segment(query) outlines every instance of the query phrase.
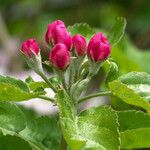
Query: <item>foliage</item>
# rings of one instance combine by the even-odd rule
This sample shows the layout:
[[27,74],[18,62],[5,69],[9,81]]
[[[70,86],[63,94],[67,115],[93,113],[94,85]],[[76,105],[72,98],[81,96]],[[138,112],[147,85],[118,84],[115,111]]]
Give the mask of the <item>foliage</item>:
[[150,105],[149,101],[150,91],[149,93],[150,85],[150,75],[146,73],[140,72],[132,72],[118,78],[118,80],[115,80],[109,83],[109,87],[110,89],[113,93],[115,95],[122,99],[123,101],[129,104],[130,104],[141,107],[147,111],[148,113],[150,110]]
[[27,84],[24,82],[20,80],[15,79],[11,77],[8,77],[0,76],[0,100],[11,101],[22,101],[30,99],[35,98],[39,95],[45,94],[45,92],[31,92]]
[[[96,108],[92,108],[81,113],[80,113],[78,117],[75,116],[76,113],[72,106],[70,99],[64,91],[60,91],[58,94],[58,98],[57,98],[60,111],[60,119],[61,125],[65,138],[71,149],[75,150],[79,150],[84,146],[85,149],[89,149],[93,150],[95,149],[99,149],[103,150],[108,149],[116,150],[119,149],[119,134],[117,128],[118,124],[117,123],[117,116],[115,112],[109,107],[105,106],[98,107]],[[111,136],[114,138],[109,138]]]
[[[0,102],[0,130],[0,148],[3,149],[10,149],[12,150],[19,149],[22,145],[24,150],[29,150],[33,148],[37,150],[47,150],[51,148],[55,148],[58,149],[59,147],[60,135],[60,131],[58,122],[56,118],[43,116],[34,118],[33,117],[29,119],[26,114],[26,112],[21,110],[17,105],[12,103],[13,102]],[[13,145],[11,144],[14,143]]]
[[150,124],[150,119],[149,115],[143,112],[139,111],[132,110],[130,111],[122,111],[118,112],[119,122],[120,126],[119,128],[121,135],[121,148],[125,149],[140,148],[149,148],[150,146],[149,140]]

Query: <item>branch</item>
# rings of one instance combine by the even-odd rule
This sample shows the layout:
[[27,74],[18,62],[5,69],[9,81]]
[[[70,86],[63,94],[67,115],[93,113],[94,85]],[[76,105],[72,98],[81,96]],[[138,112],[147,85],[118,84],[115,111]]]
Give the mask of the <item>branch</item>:
[[111,91],[103,91],[105,92],[101,92],[89,95],[79,99],[78,102],[80,103],[84,101],[92,98],[101,96],[110,95],[111,93]]

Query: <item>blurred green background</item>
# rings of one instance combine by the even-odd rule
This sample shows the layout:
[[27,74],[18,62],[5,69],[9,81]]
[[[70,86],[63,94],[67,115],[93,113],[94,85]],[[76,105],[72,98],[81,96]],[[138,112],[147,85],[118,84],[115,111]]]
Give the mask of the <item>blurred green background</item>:
[[[100,31],[103,30],[109,31],[114,22],[116,17],[124,16],[127,20],[126,34],[122,40],[112,51],[112,55],[116,60],[119,66],[122,73],[132,71],[145,71],[150,73],[150,0],[0,0],[0,13],[1,17],[0,22],[0,52],[5,51],[4,58],[9,55],[13,55],[13,57],[9,56],[10,62],[5,63],[6,60],[0,62],[2,68],[6,63],[7,71],[16,71],[20,70],[21,62],[14,54],[17,52],[21,44],[21,42],[27,38],[36,37],[42,49],[46,49],[44,41],[44,35],[46,31],[48,24],[57,19],[61,19],[68,25],[72,25],[78,22],[85,22]],[[13,50],[17,48],[17,51]]]

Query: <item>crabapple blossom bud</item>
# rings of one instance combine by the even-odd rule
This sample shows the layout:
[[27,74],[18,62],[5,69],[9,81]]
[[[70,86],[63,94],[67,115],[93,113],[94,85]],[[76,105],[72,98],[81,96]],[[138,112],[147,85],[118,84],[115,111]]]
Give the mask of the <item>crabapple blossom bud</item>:
[[32,57],[32,53],[36,54],[34,55],[38,55],[38,54],[40,50],[37,43],[35,39],[29,39],[25,41],[22,43],[21,51],[27,56],[30,57]]
[[108,58],[110,54],[111,49],[110,46],[109,42],[103,33],[99,32],[100,33],[96,33],[91,39],[88,45],[87,52],[88,57],[93,61],[96,62],[102,61]]
[[64,21],[63,23],[61,20],[57,20],[52,23],[48,25],[47,31],[45,35],[45,39],[48,44],[49,44],[53,43],[54,45],[55,35],[55,30],[58,25],[61,25],[65,27]]
[[71,37],[69,32],[68,32],[66,27],[65,26],[64,22],[60,21],[61,20],[56,20],[56,21],[48,25],[48,27],[47,31],[45,35],[45,39],[48,44],[52,44],[50,43],[55,44],[62,43],[66,45],[69,51],[72,45],[72,37]]
[[70,55],[68,50],[66,46],[67,45],[61,44],[63,43],[59,43],[55,45],[52,49],[50,53],[49,59],[54,67],[60,70],[64,70],[69,66],[70,62]]
[[59,25],[56,27],[55,34],[55,39],[54,40],[55,44],[60,43],[65,44],[68,50],[70,50],[72,45],[72,38],[70,34],[67,30],[65,26],[61,25]]
[[85,55],[87,48],[87,44],[85,38],[81,35],[80,34],[76,34],[73,38],[73,45],[76,55],[80,57],[84,55]]

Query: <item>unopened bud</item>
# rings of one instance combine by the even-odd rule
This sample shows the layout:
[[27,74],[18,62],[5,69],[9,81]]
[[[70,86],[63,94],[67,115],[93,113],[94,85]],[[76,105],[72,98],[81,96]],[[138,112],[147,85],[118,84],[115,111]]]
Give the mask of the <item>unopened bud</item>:
[[52,64],[55,68],[60,70],[64,70],[69,66],[70,62],[70,56],[69,52],[67,48],[64,44],[58,43],[60,44],[56,44],[52,49],[50,53],[50,57],[49,58]]
[[73,47],[75,52],[77,56],[81,57],[85,55],[87,50],[87,44],[85,39],[82,35],[78,34],[76,34],[73,38]]
[[103,61],[109,57],[110,56],[110,52],[111,50],[109,42],[103,33],[99,32],[100,33],[95,34],[91,39],[88,45],[87,52],[88,57],[93,61],[96,62]]

